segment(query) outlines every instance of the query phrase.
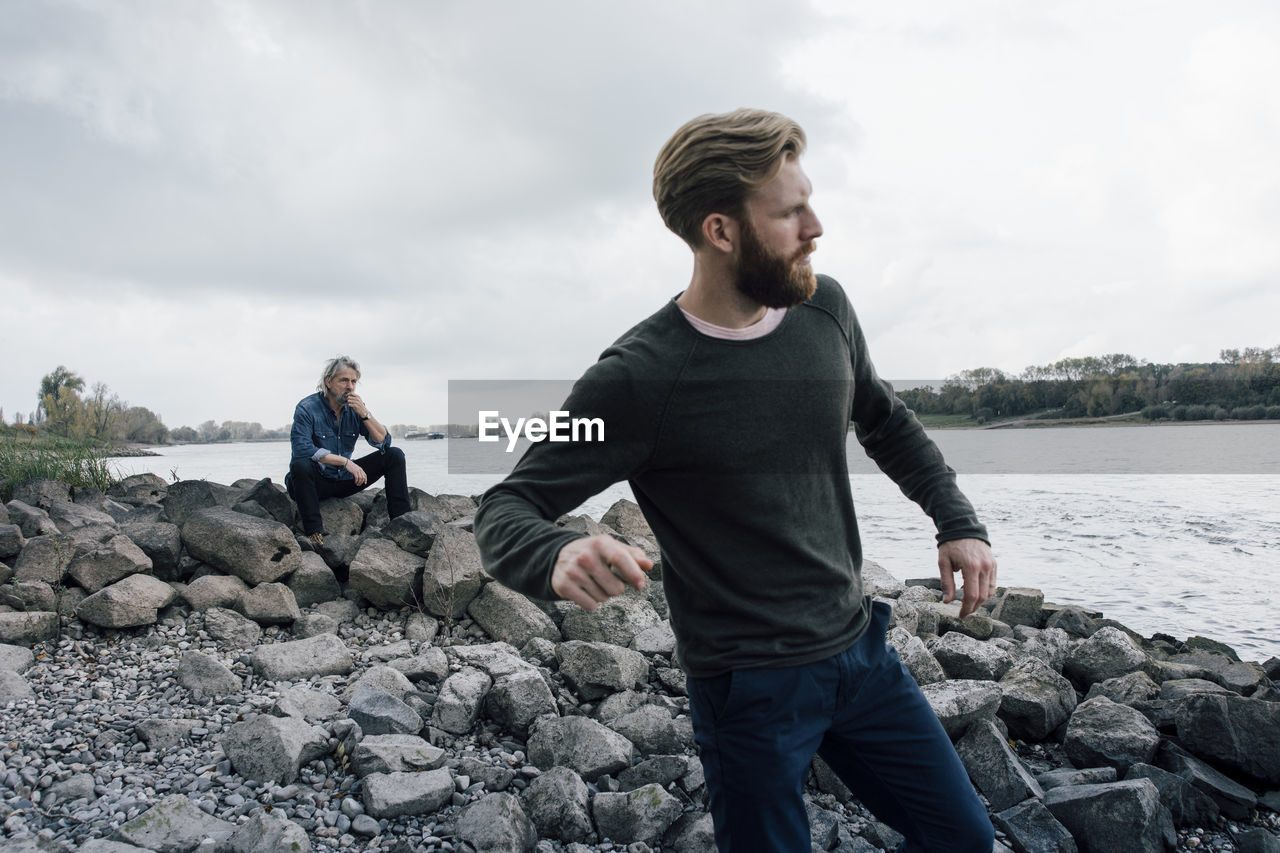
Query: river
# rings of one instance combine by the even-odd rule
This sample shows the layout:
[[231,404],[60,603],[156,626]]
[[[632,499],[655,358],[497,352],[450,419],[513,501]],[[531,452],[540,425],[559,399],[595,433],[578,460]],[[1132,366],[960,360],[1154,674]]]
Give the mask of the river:
[[[1053,602],[1094,607],[1143,634],[1202,635],[1229,643],[1247,660],[1280,656],[1280,469],[1280,423],[931,431],[990,531],[1003,585],[1037,587]],[[900,578],[937,576],[932,523],[868,462],[851,435],[849,446],[851,481],[867,556]],[[285,442],[194,445],[154,448],[162,456],[116,459],[120,473],[154,472],[167,479],[205,479],[228,484],[242,478],[282,480],[290,451]],[[498,446],[457,439],[398,442],[407,454],[410,484],[428,492],[476,495],[502,477],[489,462],[498,453],[501,467],[513,463],[520,453],[506,454]],[[631,496],[626,484],[618,484],[585,504],[581,510],[597,518],[617,499]]]

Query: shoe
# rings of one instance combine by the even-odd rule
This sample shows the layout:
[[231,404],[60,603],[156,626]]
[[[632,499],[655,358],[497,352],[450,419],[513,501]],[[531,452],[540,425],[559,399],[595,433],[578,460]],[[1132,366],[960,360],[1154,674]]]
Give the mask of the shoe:
[[324,543],[323,533],[316,532],[308,535],[308,538],[312,544],[316,549],[323,547]]

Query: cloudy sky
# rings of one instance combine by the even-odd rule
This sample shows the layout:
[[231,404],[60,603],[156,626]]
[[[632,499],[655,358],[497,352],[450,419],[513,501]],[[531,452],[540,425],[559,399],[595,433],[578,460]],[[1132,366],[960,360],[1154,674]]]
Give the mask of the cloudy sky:
[[1119,0],[824,2],[411,2],[0,2],[0,333],[8,360],[0,376],[0,403],[7,419],[32,409],[40,377],[61,364],[160,414],[170,427],[233,419],[283,426],[329,356],[345,351],[363,362],[365,399],[386,424],[444,421],[448,379],[573,378],[624,330],[678,292],[689,280],[689,251],[660,225],[649,191],[653,158],[664,140],[690,116],[748,105],[784,111],[807,127],[814,205],[825,227],[814,266],[842,280],[861,316],[882,376],[930,379],[985,365],[1013,371],[1071,356],[1123,352],[1154,361],[1215,360],[1221,348],[1280,345],[1280,7],[1271,0]]

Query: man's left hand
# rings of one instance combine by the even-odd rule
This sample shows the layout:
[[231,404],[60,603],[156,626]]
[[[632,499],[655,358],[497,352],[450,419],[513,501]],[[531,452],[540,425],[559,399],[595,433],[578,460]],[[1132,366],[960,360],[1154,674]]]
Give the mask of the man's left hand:
[[955,573],[963,574],[963,599],[959,617],[964,618],[975,611],[996,589],[997,567],[996,561],[989,545],[983,540],[970,538],[943,542],[938,548],[938,560],[944,604],[954,600],[956,592]]

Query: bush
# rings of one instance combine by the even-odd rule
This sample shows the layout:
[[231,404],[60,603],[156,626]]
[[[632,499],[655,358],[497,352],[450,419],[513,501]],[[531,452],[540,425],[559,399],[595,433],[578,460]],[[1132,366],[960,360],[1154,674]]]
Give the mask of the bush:
[[985,424],[995,417],[995,411],[989,407],[984,407],[977,410],[975,414],[975,418],[978,424]]
[[1191,421],[1208,420],[1212,415],[1212,410],[1206,405],[1197,404],[1186,407],[1185,419]]
[[1157,420],[1168,419],[1172,416],[1169,410],[1165,405],[1151,405],[1143,408],[1140,414],[1143,419],[1152,421]]
[[1280,405],[1275,405],[1266,407],[1265,412],[1265,417],[1268,419],[1280,419]]
[[6,438],[0,442],[0,499],[6,502],[10,500],[15,486],[28,480],[41,478],[56,480],[69,484],[73,489],[96,488],[104,491],[120,480],[106,460],[109,452],[103,448],[58,438]]
[[1176,421],[1186,421],[1188,416],[1187,413],[1188,407],[1184,405],[1177,405],[1171,411],[1171,416]]
[[1225,420],[1228,418],[1229,414],[1228,410],[1222,407],[1214,407],[1212,414],[1212,419],[1219,421]]

